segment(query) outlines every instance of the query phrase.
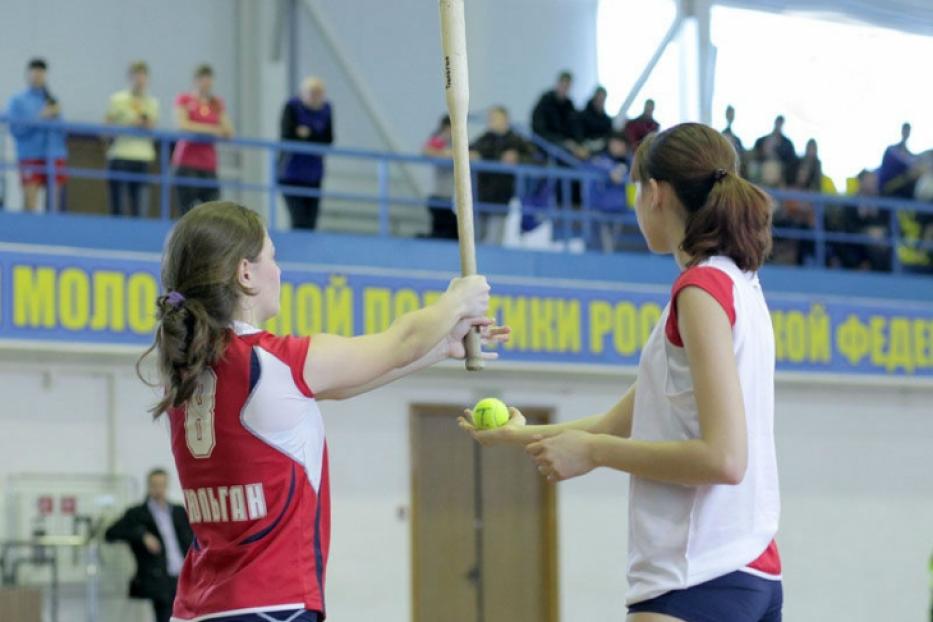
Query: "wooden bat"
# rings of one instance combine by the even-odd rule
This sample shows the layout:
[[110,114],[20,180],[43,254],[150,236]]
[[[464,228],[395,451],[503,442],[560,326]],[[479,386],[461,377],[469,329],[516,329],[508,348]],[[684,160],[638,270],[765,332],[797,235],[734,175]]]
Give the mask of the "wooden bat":
[[[463,276],[475,275],[477,271],[474,236],[472,186],[469,162],[467,119],[469,104],[469,91],[464,8],[464,0],[440,0],[441,31],[444,61],[444,75],[447,107],[451,122],[455,188],[455,203],[457,215],[461,271]],[[476,328],[465,337],[466,369],[470,371],[478,371],[483,369],[480,331]]]

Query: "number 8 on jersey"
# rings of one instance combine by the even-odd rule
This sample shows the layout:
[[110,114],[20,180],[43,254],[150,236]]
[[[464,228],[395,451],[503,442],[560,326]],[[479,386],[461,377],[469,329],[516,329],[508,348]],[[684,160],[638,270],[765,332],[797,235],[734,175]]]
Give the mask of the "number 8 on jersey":
[[217,379],[213,369],[207,369],[201,375],[198,380],[197,386],[191,399],[185,404],[185,429],[187,446],[193,457],[203,459],[210,457],[215,445],[214,422],[215,395]]

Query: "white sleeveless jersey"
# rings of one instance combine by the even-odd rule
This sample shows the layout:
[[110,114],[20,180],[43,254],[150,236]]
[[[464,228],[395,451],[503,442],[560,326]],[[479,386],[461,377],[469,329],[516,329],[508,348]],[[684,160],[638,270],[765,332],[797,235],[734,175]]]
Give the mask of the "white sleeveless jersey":
[[700,438],[699,418],[688,361],[677,327],[676,295],[687,286],[698,286],[713,296],[725,310],[733,326],[733,347],[742,391],[747,427],[748,458],[746,475],[738,485],[681,486],[637,477],[630,478],[628,604],[650,599],[672,590],[687,588],[741,569],[766,578],[780,579],[780,560],[773,540],[777,530],[780,507],[773,429],[774,405],[774,340],[771,319],[756,273],[743,273],[729,257],[713,257],[683,272],[674,285],[671,298],[641,355],[634,411],[632,438],[647,441],[674,441]]

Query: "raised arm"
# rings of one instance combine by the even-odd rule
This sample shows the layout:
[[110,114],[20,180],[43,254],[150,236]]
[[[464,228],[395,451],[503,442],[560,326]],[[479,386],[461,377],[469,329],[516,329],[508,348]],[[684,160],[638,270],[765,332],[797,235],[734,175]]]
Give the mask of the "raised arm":
[[[509,327],[494,326],[490,317],[464,319],[428,353],[416,361],[404,367],[394,369],[366,384],[337,391],[333,391],[323,398],[339,400],[351,398],[378,388],[432,366],[447,359],[464,359],[463,339],[468,331],[478,327],[482,330],[484,347],[490,344],[504,343],[508,338],[510,331]],[[484,351],[481,356],[485,360],[494,360],[498,358],[498,353]]]
[[436,303],[401,316],[385,331],[376,334],[349,338],[324,334],[312,338],[304,368],[305,380],[314,393],[324,399],[335,399],[358,387],[369,385],[393,371],[410,366],[426,356],[464,319],[483,317],[487,312],[489,301],[489,286],[483,276],[474,276],[454,279],[445,293]]

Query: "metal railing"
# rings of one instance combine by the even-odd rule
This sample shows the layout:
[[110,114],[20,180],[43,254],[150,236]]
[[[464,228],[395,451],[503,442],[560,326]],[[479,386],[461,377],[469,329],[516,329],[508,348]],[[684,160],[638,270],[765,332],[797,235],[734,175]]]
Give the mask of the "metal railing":
[[[15,121],[0,115],[0,129],[8,132],[11,125],[21,125],[43,130],[102,137],[136,137],[151,139],[157,148],[157,173],[136,173],[66,166],[58,172],[77,179],[106,180],[150,184],[160,187],[158,212],[160,219],[169,219],[171,214],[171,188],[178,186],[224,189],[263,193],[267,198],[264,208],[272,230],[278,229],[276,204],[279,195],[303,196],[374,204],[378,206],[379,234],[389,235],[390,206],[394,205],[424,207],[427,203],[421,195],[395,196],[390,191],[390,164],[430,167],[449,167],[452,163],[445,159],[370,150],[340,148],[310,143],[247,138],[222,139],[201,134],[156,130],[152,131],[122,126],[52,121]],[[543,184],[553,188],[561,187],[564,191],[549,194],[541,212],[563,224],[578,223],[588,220],[588,196],[583,192],[583,209],[572,211],[570,187],[575,183],[585,188],[602,176],[594,171],[570,169],[555,166],[505,165],[494,162],[474,161],[471,166],[474,173],[474,189],[477,175],[487,173],[514,175],[519,196],[527,196],[531,188]],[[373,164],[378,189],[375,194],[324,190],[280,184],[278,174],[281,154],[315,154],[329,159],[342,158]],[[182,140],[239,149],[264,152],[265,161],[264,181],[248,182],[230,178],[207,179],[176,175],[171,165],[170,155],[174,144]],[[47,192],[52,193],[55,182],[55,161],[50,153],[40,171],[46,178]],[[482,213],[502,213],[504,205],[475,204],[476,211]],[[2,158],[0,162],[0,170],[21,169],[17,162]]]
[[[933,239],[906,239],[902,234],[901,217],[907,215],[927,223],[928,235],[933,234],[933,204],[903,199],[875,196],[848,196],[770,189],[769,193],[779,205],[788,203],[805,204],[812,213],[812,225],[792,228],[776,224],[773,230],[774,240],[793,240],[813,244],[806,254],[810,259],[804,263],[816,266],[826,266],[830,251],[846,246],[853,246],[885,255],[887,268],[894,272],[904,271],[901,253],[906,249],[926,254],[928,261],[925,265],[910,266],[926,271],[933,271]],[[875,228],[882,230],[874,234],[863,232],[845,232],[826,227],[832,209],[860,209],[884,213]]]
[[[416,191],[404,194],[392,193],[390,167],[396,165],[430,168],[451,166],[450,160],[415,155],[336,147],[310,143],[247,138],[222,139],[200,134],[158,130],[152,131],[122,126],[54,121],[21,121],[0,115],[0,132],[9,132],[12,124],[75,135],[106,137],[128,136],[151,139],[157,148],[157,172],[140,173],[68,166],[59,171],[74,179],[109,180],[150,184],[159,188],[158,217],[170,219],[172,189],[178,186],[203,187],[264,194],[264,205],[250,205],[266,215],[271,230],[279,230],[278,205],[279,195],[302,196],[377,205],[378,235],[390,236],[393,205],[411,208],[450,207],[449,201],[426,199]],[[515,196],[521,201],[523,217],[532,224],[551,221],[555,239],[582,238],[587,248],[598,249],[599,227],[615,224],[617,235],[639,244],[634,212],[625,203],[611,210],[595,209],[592,195],[608,180],[606,172],[587,166],[558,166],[560,147],[553,146],[543,157],[544,165],[507,165],[495,162],[477,160],[471,163],[476,190],[479,175],[498,174],[515,177]],[[778,203],[789,201],[807,204],[813,213],[811,225],[799,228],[774,227],[775,240],[796,240],[810,244],[808,264],[825,266],[834,245],[854,245],[890,253],[890,270],[897,272],[902,270],[898,249],[908,245],[915,251],[933,255],[933,241],[903,239],[899,217],[906,212],[933,221],[933,204],[879,197],[843,196],[775,190],[770,192]],[[372,165],[376,192],[339,191],[284,185],[279,182],[280,157],[287,153],[317,155],[331,160],[341,158]],[[207,179],[176,175],[170,157],[174,143],[181,140],[213,144],[246,152],[260,152],[264,159],[263,171],[258,181],[225,178]],[[827,227],[827,214],[834,206],[870,208],[886,212],[886,230],[882,236],[836,230]],[[55,187],[55,161],[48,153],[42,168],[50,194]],[[476,213],[505,215],[510,208],[506,205],[475,202]],[[21,170],[19,163],[0,153],[0,171]]]

